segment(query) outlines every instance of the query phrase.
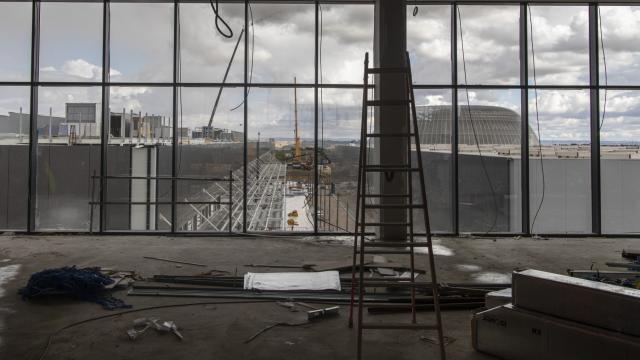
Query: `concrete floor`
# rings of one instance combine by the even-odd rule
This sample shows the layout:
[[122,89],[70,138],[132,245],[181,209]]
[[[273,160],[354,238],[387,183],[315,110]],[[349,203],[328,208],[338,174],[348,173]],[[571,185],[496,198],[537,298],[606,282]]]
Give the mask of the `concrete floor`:
[[[205,268],[185,266],[144,259],[143,256],[166,257],[207,264],[209,269],[226,270],[239,275],[253,270],[242,265],[254,263],[277,263],[286,264],[324,260],[349,259],[351,249],[342,238],[231,238],[128,236],[0,236],[0,359],[39,359],[50,334],[71,323],[109,313],[96,304],[66,301],[25,302],[16,294],[32,273],[47,268],[67,265],[108,267],[135,271],[144,276],[159,274],[178,274],[191,275],[201,273]],[[304,312],[294,313],[272,303],[254,304],[215,304],[144,311],[94,321],[62,331],[52,339],[45,359],[354,359],[356,331],[347,328],[347,308],[343,306],[340,317],[300,327],[277,327],[246,344],[245,340],[267,325],[280,321],[294,322],[304,320]],[[503,282],[509,280],[509,273],[516,268],[533,268],[562,273],[568,268],[588,268],[594,263],[604,269],[604,261],[619,260],[622,248],[639,248],[638,240],[581,238],[541,240],[525,239],[448,238],[437,240],[436,258],[440,282]],[[365,342],[367,359],[419,359],[436,358],[437,346],[419,339],[421,335],[436,335],[428,332],[393,331],[377,332],[369,331]],[[448,311],[443,314],[446,335],[456,340],[447,346],[448,359],[487,359],[491,357],[474,352],[470,344],[470,311]],[[125,333],[135,318],[154,316],[175,321],[186,339],[181,342],[171,335],[161,335],[151,332],[134,342],[129,340]],[[134,297],[121,290],[116,295],[137,308],[155,305],[218,300],[205,299]],[[408,319],[408,315],[375,315],[380,321]],[[420,317],[429,320],[431,313],[420,313]]]

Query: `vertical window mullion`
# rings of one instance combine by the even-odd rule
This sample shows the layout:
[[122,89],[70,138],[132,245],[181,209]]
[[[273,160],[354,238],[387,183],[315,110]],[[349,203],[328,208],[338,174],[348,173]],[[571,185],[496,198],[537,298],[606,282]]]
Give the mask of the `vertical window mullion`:
[[601,192],[600,181],[601,177],[600,170],[600,146],[599,121],[600,117],[599,84],[599,76],[598,11],[598,4],[589,4],[589,53],[590,75],[590,117],[591,149],[591,191],[592,213],[592,234],[601,235]]
[[37,186],[37,132],[38,96],[38,88],[36,85],[39,80],[39,49],[40,45],[39,41],[40,25],[40,1],[36,0],[32,2],[32,22],[31,55],[31,61],[30,108],[29,155],[28,212],[27,231],[31,232],[35,231],[36,216]]
[[457,44],[457,5],[452,2],[451,7],[451,87],[452,100],[451,104],[452,108],[451,129],[451,152],[452,156],[451,173],[451,178],[452,226],[453,234],[459,234],[459,204],[458,200],[459,196],[458,181],[458,103]]
[[[248,40],[249,36],[245,36],[244,41],[244,75],[243,86],[244,94],[243,117],[244,127],[243,162],[243,193],[242,200],[243,204],[242,209],[242,231],[246,233],[248,229],[247,228],[247,179],[248,169],[247,170],[248,155],[248,84]],[[249,0],[245,0],[244,17],[244,28],[248,30],[249,20],[248,8],[249,6]]]
[[528,75],[528,19],[527,15],[528,5],[524,3],[520,5],[520,38],[519,42],[520,54],[520,72],[521,98],[521,181],[521,232],[526,235],[530,235],[530,224],[529,215],[530,203],[529,180],[529,115],[528,102],[529,98]]
[[315,17],[314,36],[315,48],[314,71],[314,162],[313,160],[314,168],[313,195],[314,199],[314,211],[313,216],[314,222],[313,226],[314,230],[314,234],[318,235],[318,206],[315,205],[318,203],[318,182],[319,184],[318,163],[318,84],[319,48],[319,7],[320,5],[318,0],[315,0]]
[[177,219],[177,208],[176,204],[177,198],[177,182],[176,177],[178,176],[176,164],[178,153],[179,140],[181,136],[179,132],[177,119],[178,115],[177,100],[179,90],[177,87],[179,69],[178,66],[178,59],[180,55],[180,43],[179,24],[180,20],[179,15],[179,0],[174,0],[174,18],[173,31],[174,35],[173,48],[173,77],[172,90],[173,94],[172,99],[172,111],[173,121],[172,126],[173,130],[172,147],[172,163],[171,198],[171,233],[175,233],[178,229],[176,225]]
[[[107,198],[107,156],[110,128],[110,108],[109,104],[110,98],[110,88],[108,84],[110,80],[110,58],[109,54],[110,44],[110,1],[106,0],[103,4],[103,41],[102,52],[102,91],[101,140],[100,155],[101,161],[100,185],[99,228],[99,232],[102,233],[105,231],[106,223],[106,211],[104,203]],[[97,179],[92,178],[92,185]],[[91,201],[95,201],[92,197]],[[95,206],[93,203],[91,206]]]

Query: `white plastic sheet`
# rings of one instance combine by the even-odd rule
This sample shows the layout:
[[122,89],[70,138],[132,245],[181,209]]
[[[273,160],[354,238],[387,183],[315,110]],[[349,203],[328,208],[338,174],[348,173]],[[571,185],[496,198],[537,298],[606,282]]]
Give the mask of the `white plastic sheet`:
[[298,272],[276,273],[247,273],[244,277],[244,289],[251,290],[341,290],[339,271],[325,271],[323,272]]

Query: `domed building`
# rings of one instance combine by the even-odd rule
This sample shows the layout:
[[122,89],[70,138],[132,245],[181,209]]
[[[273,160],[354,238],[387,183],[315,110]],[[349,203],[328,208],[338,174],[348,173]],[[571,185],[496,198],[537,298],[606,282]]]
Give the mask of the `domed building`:
[[[458,131],[459,135],[458,140],[460,145],[476,145],[474,130],[479,145],[520,145],[521,118],[515,111],[503,107],[478,105],[469,106],[459,106]],[[416,108],[421,137],[423,144],[451,144],[452,106],[417,106]],[[538,143],[537,138],[531,128],[529,142],[531,146]]]

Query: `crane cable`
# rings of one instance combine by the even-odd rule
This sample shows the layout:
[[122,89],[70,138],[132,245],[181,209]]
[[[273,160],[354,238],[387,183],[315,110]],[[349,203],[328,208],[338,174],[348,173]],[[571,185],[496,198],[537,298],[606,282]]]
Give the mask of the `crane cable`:
[[533,77],[536,123],[538,139],[538,148],[540,159],[540,164],[542,181],[541,198],[537,208],[536,212],[532,221],[530,230],[532,233],[538,216],[540,212],[545,199],[546,191],[546,181],[544,167],[544,163],[542,151],[542,141],[540,129],[538,102],[537,79],[535,59],[535,52],[533,34],[533,28],[532,13],[530,5],[527,4],[529,19],[529,25],[530,31],[529,36],[531,45]]

